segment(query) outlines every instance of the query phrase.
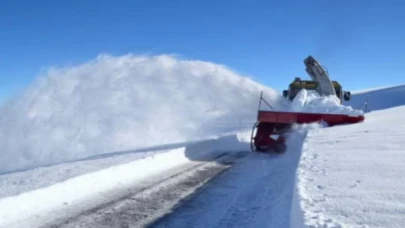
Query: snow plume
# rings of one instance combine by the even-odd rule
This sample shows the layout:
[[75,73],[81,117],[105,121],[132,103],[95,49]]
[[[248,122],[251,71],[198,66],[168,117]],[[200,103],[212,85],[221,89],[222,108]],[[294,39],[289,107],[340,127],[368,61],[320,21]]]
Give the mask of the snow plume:
[[[0,111],[0,142],[1,146],[0,163],[0,173],[17,169],[21,169],[78,159],[109,152],[135,149],[186,141],[217,134],[228,129],[235,129],[244,121],[255,122],[257,107],[261,89],[263,90],[267,100],[276,107],[282,98],[272,89],[264,87],[245,77],[241,76],[224,66],[208,62],[180,59],[169,55],[149,56],[136,56],[132,55],[118,56],[102,55],[91,61],[77,66],[61,68],[50,68],[22,95],[6,104]],[[219,124],[229,128],[216,128]]]

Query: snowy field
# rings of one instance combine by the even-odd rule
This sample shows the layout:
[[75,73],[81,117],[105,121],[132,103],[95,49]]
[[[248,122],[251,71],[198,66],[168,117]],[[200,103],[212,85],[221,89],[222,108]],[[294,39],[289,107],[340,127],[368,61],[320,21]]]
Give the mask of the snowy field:
[[[113,192],[125,191],[135,186],[141,188],[145,183],[189,166],[210,161],[218,153],[245,152],[246,157],[237,162],[231,169],[184,205],[201,205],[200,210],[188,211],[181,208],[154,226],[194,224],[203,227],[212,225],[225,226],[241,226],[248,221],[246,227],[405,227],[405,220],[402,215],[405,211],[404,181],[402,176],[405,144],[402,139],[405,120],[398,114],[405,110],[405,85],[364,91],[353,94],[353,100],[342,105],[333,97],[321,97],[304,89],[291,104],[273,89],[266,87],[236,73],[224,66],[200,61],[183,60],[170,56],[103,56],[77,67],[51,69],[23,94],[7,103],[0,111],[0,140],[2,147],[0,158],[0,227],[35,227],[76,209],[94,206],[114,196]],[[289,150],[282,156],[260,156],[249,151],[250,130],[255,120],[261,90],[268,102],[277,110],[332,113],[362,114],[361,108],[367,108],[365,123],[327,128],[315,125],[301,126],[288,142]],[[202,216],[201,209],[208,217]]]
[[396,86],[378,90],[372,90],[355,94],[352,101],[354,105],[359,105],[361,100],[368,100],[369,112],[364,123],[352,125],[312,130],[308,134],[303,147],[302,156],[298,170],[298,181],[300,200],[306,224],[310,227],[405,227],[405,191],[405,169],[403,165],[405,161],[405,116],[400,114],[405,111],[405,86]]
[[[366,112],[374,111],[384,109],[405,105],[405,85],[397,85],[399,86],[385,87],[378,89],[372,90],[368,90],[356,92],[352,100],[349,104],[354,108],[361,109],[365,108]],[[366,102],[366,105],[363,103]]]
[[362,124],[321,129],[309,132],[304,145],[299,172],[299,191],[302,198],[301,203],[307,224],[316,227],[405,227],[405,174],[405,143],[404,139],[405,131],[405,117],[397,114],[405,111],[405,106],[384,110],[376,111],[366,116],[367,120]]

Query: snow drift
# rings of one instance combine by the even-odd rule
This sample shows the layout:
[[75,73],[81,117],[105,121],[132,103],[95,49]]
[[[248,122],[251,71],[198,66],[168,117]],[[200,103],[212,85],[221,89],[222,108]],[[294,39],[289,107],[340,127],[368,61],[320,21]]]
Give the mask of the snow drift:
[[326,96],[322,97],[315,91],[310,91],[302,89],[296,96],[292,102],[291,109],[296,112],[319,113],[333,113],[337,114],[358,115],[363,115],[363,111],[360,109],[355,109],[350,106],[341,104],[339,98],[335,96]]
[[[405,178],[404,174],[405,170],[405,143],[403,139],[405,132],[405,117],[400,113],[405,112],[405,105],[393,108],[367,113],[367,120],[363,123],[330,128],[321,128],[309,132],[304,145],[298,173],[298,184],[305,223],[306,227],[405,227],[404,213],[405,209]],[[391,97],[385,97],[388,101]]]
[[[67,163],[49,167],[53,171],[42,168],[21,172],[26,178],[17,178],[16,174],[0,175],[9,177],[4,186],[12,191],[8,193],[0,190],[0,227],[54,227],[50,223],[65,216],[77,216],[81,214],[87,214],[88,210],[108,204],[119,198],[128,197],[128,191],[137,192],[156,183],[164,183],[166,178],[177,179],[172,176],[184,172],[192,167],[199,166],[203,163],[214,165],[217,161],[216,157],[231,150],[240,151],[248,149],[249,134],[237,134],[186,146],[149,156],[142,159],[132,160],[128,155],[116,156],[127,160],[127,162],[110,166],[102,163],[112,158],[106,158],[98,160],[87,161],[87,169],[103,165],[103,169],[89,171],[65,180],[64,173],[65,169],[83,170],[82,162]],[[187,152],[191,148],[195,157],[199,157],[201,161],[190,161]],[[30,191],[19,191],[26,186],[17,186],[25,182],[29,182]],[[44,181],[54,182],[45,185]],[[166,184],[173,185],[170,181]],[[2,181],[0,177],[0,185]]]
[[385,109],[391,108],[403,105],[405,105],[405,85],[400,85],[396,86],[386,87],[381,88],[371,89],[361,91],[353,92],[352,99],[349,103],[348,101],[347,104],[357,108],[365,109],[367,112]]
[[6,104],[0,111],[0,142],[1,146],[0,163],[0,173],[15,170],[78,159],[108,152],[136,149],[203,138],[244,127],[251,127],[251,123],[255,120],[259,95],[262,90],[270,103],[277,108],[283,104],[283,99],[273,90],[260,85],[245,77],[241,76],[224,66],[208,62],[180,59],[169,55],[149,56],[140,56],[128,55],[116,57],[107,55],[102,55],[91,61],[78,66],[59,68],[52,68],[46,71],[25,93]]

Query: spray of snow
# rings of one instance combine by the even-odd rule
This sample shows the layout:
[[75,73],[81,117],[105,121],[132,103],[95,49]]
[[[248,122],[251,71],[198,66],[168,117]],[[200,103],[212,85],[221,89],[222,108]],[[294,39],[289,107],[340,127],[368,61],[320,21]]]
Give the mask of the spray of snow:
[[22,169],[47,164],[53,164],[87,157],[108,152],[128,150],[187,141],[206,137],[250,126],[255,119],[260,90],[264,92],[270,103],[276,107],[281,103],[282,98],[272,89],[262,86],[246,77],[241,76],[224,66],[208,62],[180,59],[170,55],[150,56],[140,56],[128,55],[116,57],[102,54],[96,59],[78,66],[61,68],[52,68],[46,71],[24,94],[5,105],[0,112],[0,143],[2,151],[0,155],[0,173],[17,169]]

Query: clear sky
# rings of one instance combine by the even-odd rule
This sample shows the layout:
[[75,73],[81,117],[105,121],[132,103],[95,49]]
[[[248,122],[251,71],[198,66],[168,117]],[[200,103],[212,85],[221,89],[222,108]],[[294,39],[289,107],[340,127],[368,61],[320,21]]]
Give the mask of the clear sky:
[[308,77],[302,60],[311,54],[327,68],[331,77],[340,82],[349,90],[405,83],[405,1],[363,0],[274,1],[236,0],[172,0],[146,0],[142,1],[134,0],[76,0],[62,1],[40,0],[2,0],[0,9],[0,100],[29,84],[42,68],[54,65],[63,66],[87,61],[95,57],[100,53],[108,53],[116,55],[131,53],[169,54],[174,53],[190,58],[211,61],[227,65],[239,72],[253,76],[255,80],[282,91],[295,76]]

